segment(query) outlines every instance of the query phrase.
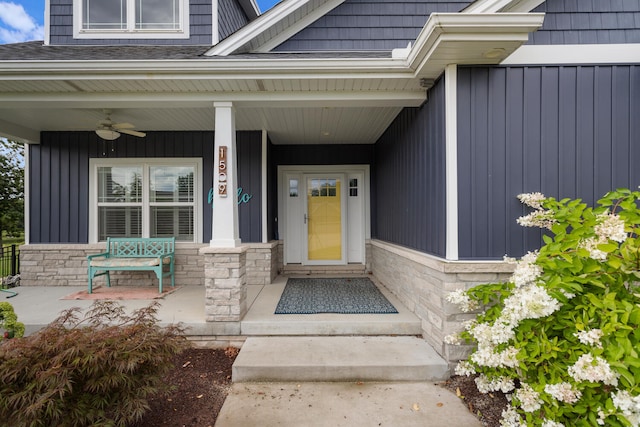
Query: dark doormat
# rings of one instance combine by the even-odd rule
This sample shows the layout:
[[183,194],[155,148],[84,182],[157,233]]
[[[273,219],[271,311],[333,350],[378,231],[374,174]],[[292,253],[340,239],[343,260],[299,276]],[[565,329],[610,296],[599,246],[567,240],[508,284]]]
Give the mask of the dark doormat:
[[289,278],[274,314],[308,314],[329,313],[352,314],[390,314],[399,313],[396,309],[386,298],[369,278]]

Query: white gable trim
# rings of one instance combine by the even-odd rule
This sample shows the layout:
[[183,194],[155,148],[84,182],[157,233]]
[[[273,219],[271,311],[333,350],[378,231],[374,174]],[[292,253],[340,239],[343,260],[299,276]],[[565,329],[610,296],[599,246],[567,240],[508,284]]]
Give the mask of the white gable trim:
[[[205,53],[205,56],[225,56],[235,52],[252,41],[257,38],[262,34],[273,29],[276,25],[282,22],[286,22],[294,13],[305,6],[314,4],[314,0],[284,0],[273,8],[236,32]],[[303,21],[311,20],[307,24],[316,20],[322,16],[326,12],[323,7],[316,7]],[[296,32],[300,30],[296,25],[289,25],[285,30],[287,37],[291,37]],[[323,0],[321,6],[328,2],[334,4],[331,9],[345,1],[343,0]],[[281,37],[278,34],[274,36]]]
[[503,65],[528,65],[551,64],[603,64],[630,63],[635,64],[640,63],[640,44],[586,44],[582,45],[528,45],[522,46],[500,64]]
[[299,20],[275,36],[271,38],[265,43],[261,45],[253,51],[257,52],[269,52],[273,49],[289,39],[299,32],[304,29],[323,16],[344,2],[346,0],[329,0],[316,9],[311,13],[307,15],[302,19]]
[[463,10],[463,13],[485,13],[508,12],[530,12],[546,0],[478,0]]
[[45,0],[45,4],[44,25],[44,45],[49,45],[50,43],[50,0]]

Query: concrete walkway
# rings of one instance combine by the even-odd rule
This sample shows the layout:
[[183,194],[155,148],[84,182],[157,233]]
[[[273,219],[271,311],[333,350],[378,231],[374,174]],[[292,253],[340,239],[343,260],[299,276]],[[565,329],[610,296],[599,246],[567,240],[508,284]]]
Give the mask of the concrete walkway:
[[481,423],[470,413],[461,400],[452,393],[430,382],[402,382],[382,383],[362,382],[340,383],[237,383],[233,385],[214,427],[274,427],[278,426],[359,427],[389,426],[394,427],[481,427]]

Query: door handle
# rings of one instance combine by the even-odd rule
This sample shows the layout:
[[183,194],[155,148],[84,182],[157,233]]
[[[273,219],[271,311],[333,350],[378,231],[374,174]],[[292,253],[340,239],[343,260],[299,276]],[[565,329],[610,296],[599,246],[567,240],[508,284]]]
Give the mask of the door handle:
[[311,219],[307,216],[306,212],[304,215],[304,223],[307,224],[307,221]]

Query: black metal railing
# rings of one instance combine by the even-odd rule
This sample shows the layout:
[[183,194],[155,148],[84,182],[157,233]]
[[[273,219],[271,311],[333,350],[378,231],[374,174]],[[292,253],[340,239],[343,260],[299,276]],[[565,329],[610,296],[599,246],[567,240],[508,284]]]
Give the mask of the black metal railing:
[[13,244],[9,246],[0,247],[0,277],[12,276],[16,276],[20,273],[19,250],[18,245]]

